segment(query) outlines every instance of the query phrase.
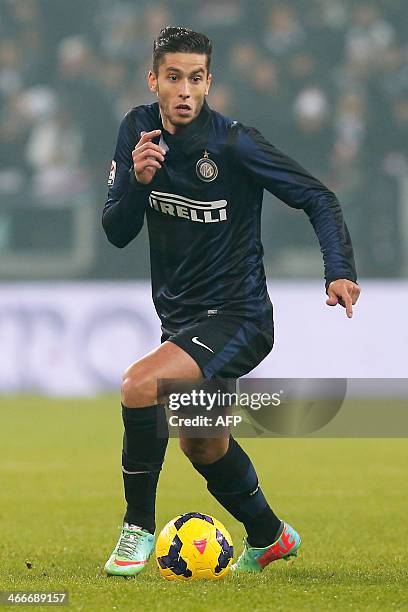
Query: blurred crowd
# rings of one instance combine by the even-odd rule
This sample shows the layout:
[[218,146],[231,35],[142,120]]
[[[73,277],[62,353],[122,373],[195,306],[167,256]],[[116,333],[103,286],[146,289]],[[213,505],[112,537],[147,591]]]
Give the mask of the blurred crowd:
[[[146,85],[146,73],[150,66],[153,40],[164,25],[183,25],[206,33],[214,42],[212,91],[208,99],[210,106],[231,117],[256,127],[274,144],[292,156],[335,191],[342,203],[356,248],[359,274],[369,276],[399,276],[404,274],[404,229],[401,219],[403,179],[408,176],[408,10],[407,0],[223,0],[155,2],[140,0],[0,0],[0,221],[3,207],[31,202],[54,208],[73,201],[84,192],[91,193],[97,210],[104,204],[106,181],[120,120],[130,107],[153,101]],[[275,207],[276,231],[267,232],[265,243],[266,260],[279,258],[280,248],[298,248],[303,242],[303,224],[286,227],[283,207]],[[109,265],[99,266],[109,260],[110,247],[101,240],[96,247],[102,251],[90,275],[109,275]],[[131,266],[123,275],[135,274]]]

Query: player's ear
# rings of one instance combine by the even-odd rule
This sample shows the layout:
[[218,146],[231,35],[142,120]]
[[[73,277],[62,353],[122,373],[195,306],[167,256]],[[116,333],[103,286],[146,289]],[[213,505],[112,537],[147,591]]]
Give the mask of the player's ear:
[[152,70],[149,70],[147,78],[148,88],[149,86],[150,91],[157,94],[158,93],[157,86],[157,78],[155,74]]
[[209,74],[207,77],[206,87],[205,91],[205,95],[208,95],[210,89],[212,78],[212,74]]

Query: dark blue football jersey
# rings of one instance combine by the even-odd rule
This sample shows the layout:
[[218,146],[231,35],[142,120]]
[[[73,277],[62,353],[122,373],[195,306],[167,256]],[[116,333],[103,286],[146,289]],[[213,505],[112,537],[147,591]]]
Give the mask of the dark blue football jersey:
[[[149,235],[153,301],[164,328],[175,331],[209,315],[228,314],[256,319],[261,326],[271,325],[272,309],[266,286],[261,238],[261,211],[264,188],[292,207],[304,210],[309,217],[319,241],[323,256],[326,286],[335,279],[343,278],[357,281],[352,246],[339,203],[334,194],[299,165],[268,142],[257,130],[230,119],[209,108],[205,101],[199,117],[173,136],[163,129],[158,103],[138,106],[129,111],[122,121],[108,182],[109,190],[103,213],[103,226],[110,242],[122,248],[139,234],[146,216]],[[167,150],[165,160],[149,185],[138,184],[133,171],[132,152],[144,131],[148,131],[161,128],[162,136],[153,141]]]

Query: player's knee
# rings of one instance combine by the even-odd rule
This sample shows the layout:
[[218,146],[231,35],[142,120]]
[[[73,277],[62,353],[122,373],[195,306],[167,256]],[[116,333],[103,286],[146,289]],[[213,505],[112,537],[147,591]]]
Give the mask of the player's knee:
[[123,378],[121,390],[121,400],[123,405],[130,408],[146,407],[157,403],[157,385],[155,379],[150,376],[146,376],[136,373],[126,372]]
[[180,447],[183,452],[192,463],[203,464],[208,464],[218,460],[224,455],[228,447],[228,442],[221,439],[214,438],[212,439],[188,439],[180,438]]

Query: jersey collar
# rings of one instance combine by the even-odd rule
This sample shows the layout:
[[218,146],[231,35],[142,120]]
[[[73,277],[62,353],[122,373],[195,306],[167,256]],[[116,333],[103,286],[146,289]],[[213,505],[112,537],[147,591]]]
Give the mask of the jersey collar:
[[211,117],[211,111],[205,99],[203,105],[203,106],[198,116],[189,124],[184,128],[175,134],[171,134],[163,127],[160,114],[159,107],[158,108],[160,127],[162,131],[162,136],[169,147],[173,146],[180,147],[187,155],[196,149],[205,149],[208,139],[208,135],[212,124]]

